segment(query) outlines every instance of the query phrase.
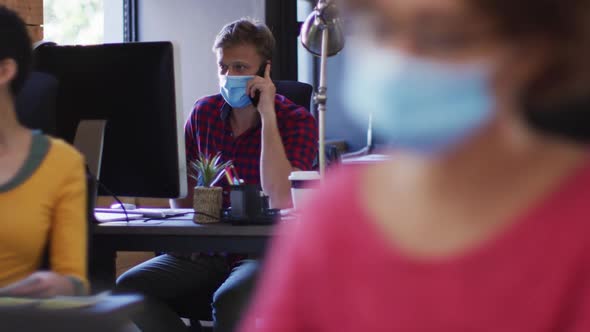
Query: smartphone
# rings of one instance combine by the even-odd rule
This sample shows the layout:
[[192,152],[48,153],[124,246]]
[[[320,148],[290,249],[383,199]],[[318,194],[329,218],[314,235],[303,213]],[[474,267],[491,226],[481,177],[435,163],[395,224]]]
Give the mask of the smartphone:
[[[260,91],[256,91],[255,96],[250,98],[254,107],[257,107],[259,102],[260,96]],[[262,65],[261,66],[256,74],[257,76],[264,77],[267,63],[265,63]]]

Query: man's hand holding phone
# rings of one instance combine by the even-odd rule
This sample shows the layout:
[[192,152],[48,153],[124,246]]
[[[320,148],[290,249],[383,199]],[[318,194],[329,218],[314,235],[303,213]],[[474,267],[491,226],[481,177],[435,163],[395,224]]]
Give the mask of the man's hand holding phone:
[[[270,61],[264,67],[264,77],[258,75],[248,82],[246,93],[253,99],[253,104],[257,108],[263,119],[270,114],[274,115],[275,109],[275,104],[276,88],[270,77],[271,67]],[[257,106],[255,102],[256,99],[259,99]]]

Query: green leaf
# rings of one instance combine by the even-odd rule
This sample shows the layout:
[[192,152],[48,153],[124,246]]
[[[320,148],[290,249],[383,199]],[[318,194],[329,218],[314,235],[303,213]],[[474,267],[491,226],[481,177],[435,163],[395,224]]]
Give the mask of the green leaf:
[[221,154],[219,153],[212,157],[208,154],[199,153],[197,160],[189,162],[189,176],[196,180],[197,186],[210,187],[214,186],[217,180],[220,179],[226,167],[232,165],[231,161],[227,161],[221,164]]

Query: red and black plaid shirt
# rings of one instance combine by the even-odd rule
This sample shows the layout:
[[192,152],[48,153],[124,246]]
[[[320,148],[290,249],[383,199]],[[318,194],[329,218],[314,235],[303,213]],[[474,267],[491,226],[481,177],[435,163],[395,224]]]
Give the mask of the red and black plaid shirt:
[[[234,137],[229,118],[232,109],[225,101],[221,94],[205,97],[197,101],[192,112],[185,125],[186,156],[188,161],[194,161],[200,152],[214,156],[220,151],[223,161],[231,160],[241,178],[248,184],[260,184],[261,127],[260,123],[256,126],[249,129],[238,137]],[[277,94],[275,98],[275,104],[278,128],[280,133],[287,157],[292,167],[307,170],[311,169],[317,153],[318,132],[316,122],[312,115],[303,107],[295,104],[285,97]],[[224,206],[229,206],[228,191],[229,184],[224,177],[219,184],[224,187]]]

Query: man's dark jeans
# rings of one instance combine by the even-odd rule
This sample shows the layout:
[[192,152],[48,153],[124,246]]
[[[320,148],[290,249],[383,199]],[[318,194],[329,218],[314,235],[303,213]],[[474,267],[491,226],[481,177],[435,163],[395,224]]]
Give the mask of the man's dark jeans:
[[117,281],[117,292],[135,292],[143,294],[146,298],[145,309],[139,314],[133,317],[134,321],[143,332],[170,331],[187,331],[186,327],[179,317],[184,317],[195,321],[213,318],[215,331],[222,332],[234,331],[253,291],[259,264],[255,261],[244,261],[230,272],[225,257],[204,255],[191,259],[180,258],[165,254],[136,266],[123,274]]

